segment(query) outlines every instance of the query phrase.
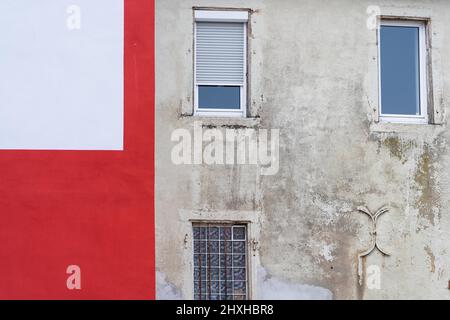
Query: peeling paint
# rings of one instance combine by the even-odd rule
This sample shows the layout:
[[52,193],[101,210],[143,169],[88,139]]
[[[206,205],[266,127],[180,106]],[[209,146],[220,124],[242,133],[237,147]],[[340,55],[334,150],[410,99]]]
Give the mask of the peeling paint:
[[435,273],[436,269],[435,261],[435,257],[430,247],[426,246],[425,248],[425,252],[427,253],[429,259],[430,267],[430,271],[433,273]]
[[156,299],[159,300],[181,300],[182,298],[181,292],[171,283],[166,280],[166,278],[165,274],[157,270],[156,275]]
[[288,281],[271,276],[269,276],[264,268],[261,266],[258,270],[258,299],[261,300],[331,300],[333,296],[331,291],[325,288],[310,285],[294,283],[292,281]]
[[324,245],[322,248],[321,254],[324,258],[326,261],[331,262],[334,260],[332,253],[334,249],[334,245]]
[[435,190],[435,183],[433,175],[433,171],[432,162],[433,164],[432,152],[429,145],[425,144],[423,152],[420,157],[417,169],[414,178],[414,180],[418,186],[419,196],[416,201],[416,205],[419,210],[420,216],[428,221],[430,225],[435,226],[435,210],[438,199],[438,196]]

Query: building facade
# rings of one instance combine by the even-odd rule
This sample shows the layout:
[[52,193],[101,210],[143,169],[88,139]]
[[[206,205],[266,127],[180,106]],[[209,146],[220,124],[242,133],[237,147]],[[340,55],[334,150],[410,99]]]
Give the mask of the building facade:
[[261,0],[245,1],[223,0],[157,0],[155,6],[156,34],[156,182],[155,186],[157,299],[449,299],[450,261],[450,148],[446,114],[450,99],[450,45],[445,41],[449,28],[450,3],[446,1],[383,0],[375,1],[329,0]]
[[0,207],[0,299],[155,299],[153,200],[154,174],[154,114],[154,4],[152,0],[67,0],[49,1],[15,0],[0,2],[0,52]]

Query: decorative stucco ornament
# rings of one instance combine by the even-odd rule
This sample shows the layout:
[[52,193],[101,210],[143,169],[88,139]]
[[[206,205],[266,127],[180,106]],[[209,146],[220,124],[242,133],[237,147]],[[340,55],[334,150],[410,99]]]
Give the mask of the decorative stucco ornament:
[[380,216],[389,211],[388,207],[383,207],[381,208],[373,214],[370,210],[365,207],[361,206],[357,208],[358,212],[361,212],[367,215],[371,218],[372,226],[370,234],[372,239],[370,247],[366,250],[358,254],[358,271],[359,285],[362,285],[363,277],[363,258],[369,255],[377,248],[382,254],[386,256],[390,256],[390,254],[380,247],[377,241],[377,220]]

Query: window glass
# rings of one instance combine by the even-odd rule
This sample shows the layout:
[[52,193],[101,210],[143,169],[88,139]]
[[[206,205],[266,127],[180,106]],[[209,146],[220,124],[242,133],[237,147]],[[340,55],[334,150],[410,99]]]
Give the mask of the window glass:
[[407,115],[420,115],[420,75],[419,40],[419,27],[391,26],[381,26],[380,33],[381,46],[380,48],[381,60],[381,114]]
[[198,98],[199,100],[198,104],[199,108],[222,109],[240,109],[240,86],[199,86]]
[[234,226],[230,225],[202,224],[195,224],[193,227],[194,244],[193,242],[194,268],[194,300],[242,300],[247,299],[247,257],[246,226],[242,225]]

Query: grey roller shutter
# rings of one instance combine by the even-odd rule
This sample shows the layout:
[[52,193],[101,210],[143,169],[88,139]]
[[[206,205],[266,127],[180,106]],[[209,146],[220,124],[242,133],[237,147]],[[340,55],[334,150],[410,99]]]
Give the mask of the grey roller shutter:
[[243,85],[245,80],[245,70],[244,66],[245,60],[245,28],[244,23],[212,22],[196,22],[196,29],[195,55],[196,63],[196,80],[197,84],[204,84]]

